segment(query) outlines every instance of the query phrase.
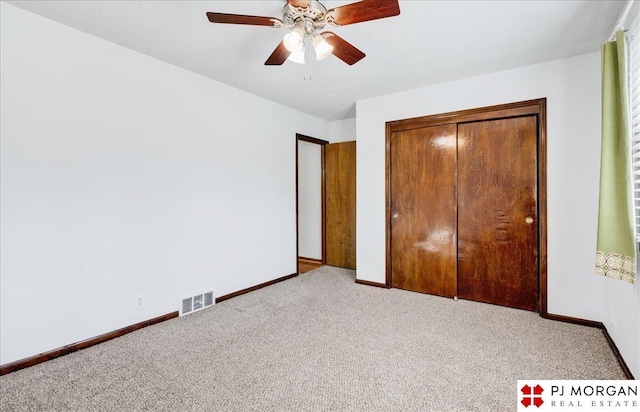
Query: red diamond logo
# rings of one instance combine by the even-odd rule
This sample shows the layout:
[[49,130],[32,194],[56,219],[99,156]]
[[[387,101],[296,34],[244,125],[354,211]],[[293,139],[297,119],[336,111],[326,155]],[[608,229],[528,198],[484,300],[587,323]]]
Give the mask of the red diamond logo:
[[541,396],[544,390],[539,384],[532,388],[528,385],[524,385],[521,389],[523,396],[521,403],[527,408],[532,405],[539,408],[544,402]]

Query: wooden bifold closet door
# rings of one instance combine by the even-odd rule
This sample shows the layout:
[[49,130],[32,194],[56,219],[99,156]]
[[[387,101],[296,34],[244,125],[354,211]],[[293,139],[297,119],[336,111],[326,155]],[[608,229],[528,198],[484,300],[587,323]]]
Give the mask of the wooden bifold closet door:
[[387,281],[389,286],[447,297],[456,297],[530,310],[541,309],[540,279],[539,192],[539,153],[540,117],[544,111],[544,100],[388,123],[387,136],[387,208]]

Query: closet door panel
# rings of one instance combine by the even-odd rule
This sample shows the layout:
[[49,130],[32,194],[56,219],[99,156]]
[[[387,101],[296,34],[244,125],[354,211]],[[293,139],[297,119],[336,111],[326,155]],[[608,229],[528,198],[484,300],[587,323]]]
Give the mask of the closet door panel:
[[392,287],[450,297],[455,296],[456,290],[456,196],[455,191],[456,169],[456,124],[450,124],[404,131],[393,132],[390,142],[390,158],[391,238],[390,242],[391,256]]
[[537,308],[538,291],[537,174],[537,116],[524,116],[513,118],[458,124],[458,296],[467,299],[532,310]]

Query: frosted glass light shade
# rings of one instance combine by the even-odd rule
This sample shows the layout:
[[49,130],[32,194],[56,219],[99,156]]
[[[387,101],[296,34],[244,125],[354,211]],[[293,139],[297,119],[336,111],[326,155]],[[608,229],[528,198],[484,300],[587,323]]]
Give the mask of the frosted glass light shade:
[[286,49],[293,53],[299,51],[304,48],[304,33],[300,28],[295,28],[290,32],[286,34],[283,38],[283,42]]
[[300,64],[304,65],[305,63],[305,48],[303,47],[302,49],[291,53],[291,55],[287,59],[298,64]]
[[331,54],[333,50],[333,46],[332,46],[320,35],[313,38],[313,46],[315,50],[317,60],[321,60],[327,57]]

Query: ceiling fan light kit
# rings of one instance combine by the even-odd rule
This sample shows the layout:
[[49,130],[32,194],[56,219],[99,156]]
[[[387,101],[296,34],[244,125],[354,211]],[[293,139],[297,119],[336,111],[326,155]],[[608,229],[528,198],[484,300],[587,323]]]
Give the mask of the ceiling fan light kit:
[[215,23],[254,25],[278,28],[283,27],[290,28],[290,32],[284,35],[283,39],[265,63],[265,65],[282,65],[287,59],[297,63],[304,64],[304,53],[306,37],[310,38],[318,60],[322,60],[332,54],[339,58],[349,65],[353,65],[365,57],[364,53],[334,33],[330,32],[320,32],[326,25],[341,26],[400,15],[398,0],[364,0],[328,10],[317,0],[288,0],[284,7],[282,19],[267,17],[208,12],[207,16],[210,22]]
[[284,35],[283,40],[285,47],[292,53],[302,50],[304,47],[304,40],[305,34],[303,30],[299,27],[295,27],[292,31]]
[[291,61],[298,64],[304,65],[305,63],[305,48],[303,47],[299,50],[291,53],[287,60]]
[[317,60],[322,60],[329,56],[333,51],[333,47],[326,41],[322,35],[316,35],[318,34],[312,36],[312,42],[316,55]]

